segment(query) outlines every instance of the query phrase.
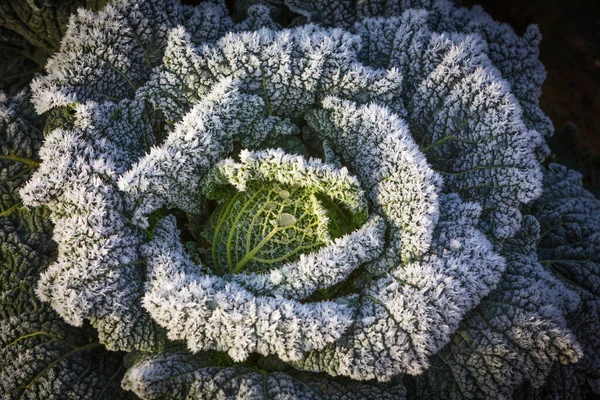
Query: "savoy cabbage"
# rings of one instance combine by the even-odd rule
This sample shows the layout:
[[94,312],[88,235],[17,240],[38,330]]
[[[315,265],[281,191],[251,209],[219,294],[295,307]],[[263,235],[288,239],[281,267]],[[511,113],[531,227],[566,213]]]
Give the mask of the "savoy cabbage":
[[[46,63],[46,74],[33,79],[29,93],[0,99],[2,206],[1,222],[2,292],[0,381],[8,398],[194,398],[390,398],[547,398],[600,392],[599,283],[600,203],[582,188],[579,176],[563,167],[545,164],[552,125],[537,104],[545,72],[537,57],[538,29],[531,26],[521,38],[478,8],[467,10],[444,0],[238,2],[234,18],[220,0],[191,7],[174,0],[115,0],[98,12],[80,10],[71,17],[59,51]],[[284,16],[297,13],[291,24]]]

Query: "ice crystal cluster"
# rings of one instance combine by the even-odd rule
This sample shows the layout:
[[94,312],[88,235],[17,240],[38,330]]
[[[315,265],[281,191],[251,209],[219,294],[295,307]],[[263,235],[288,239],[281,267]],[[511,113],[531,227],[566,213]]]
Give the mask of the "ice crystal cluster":
[[545,162],[549,152],[544,140],[554,128],[537,104],[545,72],[536,55],[540,32],[532,26],[521,37],[477,7],[468,10],[444,0],[346,1],[239,1],[234,16],[217,0],[191,7],[174,0],[115,0],[98,12],[81,10],[71,17],[59,51],[47,62],[46,73],[33,79],[30,93],[0,98],[2,212],[0,257],[9,267],[2,270],[0,382],[8,398],[138,398],[225,399],[580,398],[600,389],[600,291],[600,203],[581,187],[581,177],[561,166]]

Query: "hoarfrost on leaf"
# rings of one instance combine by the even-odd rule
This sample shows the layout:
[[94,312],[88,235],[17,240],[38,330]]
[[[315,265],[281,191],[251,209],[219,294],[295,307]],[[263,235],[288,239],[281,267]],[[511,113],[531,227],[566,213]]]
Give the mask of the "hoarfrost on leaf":
[[47,304],[36,298],[35,289],[41,274],[56,257],[56,244],[52,240],[52,227],[49,210],[45,207],[29,208],[21,206],[18,191],[37,166],[44,118],[36,115],[29,101],[31,95],[27,92],[22,92],[13,97],[0,92],[0,184],[0,281],[0,391],[5,399],[32,399],[62,397],[109,399],[120,395],[118,382],[124,371],[121,361],[122,354],[106,351],[98,341],[92,328],[86,327],[82,329],[71,326]]

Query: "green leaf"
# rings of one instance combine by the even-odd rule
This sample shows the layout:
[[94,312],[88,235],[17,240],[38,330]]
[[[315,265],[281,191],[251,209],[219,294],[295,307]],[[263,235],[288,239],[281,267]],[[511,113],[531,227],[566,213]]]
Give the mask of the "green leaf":
[[249,185],[245,191],[236,193],[231,199],[215,210],[216,215],[212,220],[216,223],[206,232],[206,238],[212,245],[212,261],[217,270],[238,273],[245,270],[249,272],[262,272],[296,259],[303,253],[313,251],[325,245],[330,241],[325,210],[312,191],[295,186],[279,186],[273,182],[257,182]]

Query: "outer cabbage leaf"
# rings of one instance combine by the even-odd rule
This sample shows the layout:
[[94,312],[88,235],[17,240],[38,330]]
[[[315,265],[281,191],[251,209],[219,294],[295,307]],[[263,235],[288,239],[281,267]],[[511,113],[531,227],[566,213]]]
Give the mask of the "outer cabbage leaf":
[[[508,24],[495,21],[477,5],[470,10],[463,7],[457,7],[447,0],[373,0],[356,2],[348,0],[286,0],[285,4],[293,10],[305,16],[309,21],[331,26],[352,28],[356,22],[360,22],[369,17],[397,17],[409,9],[423,9],[428,11],[427,22],[432,32],[457,32],[480,35],[487,43],[486,53],[510,85],[511,91],[517,98],[524,114],[524,121],[528,129],[536,130],[544,136],[550,136],[553,132],[552,123],[539,106],[539,99],[541,95],[541,86],[546,77],[545,69],[538,58],[539,52],[538,47],[542,37],[536,25],[529,26],[522,37],[518,36]],[[540,143],[539,155],[543,157],[548,151],[546,146]]]
[[54,257],[55,245],[51,240],[52,229],[47,208],[38,208],[32,211],[23,208],[16,212],[19,216],[0,217],[0,261],[2,268],[0,275],[2,286],[0,293],[0,389],[5,399],[57,399],[61,398],[100,399],[127,398],[127,394],[120,392],[118,384],[124,370],[122,363],[122,354],[107,352],[94,336],[93,330],[75,328],[69,325],[46,304],[40,302],[35,296],[34,289],[40,273]]
[[66,26],[70,16],[80,7],[86,7],[90,9],[97,9],[110,0],[78,0],[74,1],[64,0],[45,0],[33,2],[14,0],[9,0],[0,3],[0,26],[15,32],[42,53],[48,55],[58,50],[62,36],[64,35]]
[[[546,383],[539,387],[533,387],[532,385],[526,384],[515,392],[513,398],[521,400],[531,400],[578,399],[582,400],[590,398],[589,393],[589,387],[585,379],[581,380],[583,376],[577,373],[571,365],[556,364],[546,378]],[[585,321],[589,323],[592,321]]]
[[182,6],[177,0],[148,0],[144,1],[116,0],[107,5],[102,11],[96,12],[80,9],[70,20],[59,52],[48,60],[46,67],[48,74],[32,81],[33,101],[39,113],[75,102],[117,100],[133,97],[137,88],[146,81],[152,69],[161,61],[169,29],[179,25],[187,25],[196,41],[215,40],[233,26],[222,2],[204,3],[197,7]]
[[564,314],[573,311],[579,304],[579,297],[545,269],[538,261],[535,249],[540,236],[538,223],[532,216],[526,216],[521,229],[513,238],[506,241],[501,254],[506,257],[507,268],[497,288],[462,320],[451,342],[432,358],[432,365],[424,375],[417,377],[417,397],[422,398],[445,398],[452,399],[471,398],[510,399],[516,388],[526,382],[535,387],[541,386],[556,362],[564,364],[577,361],[582,355],[581,347],[567,325]]
[[566,282],[594,296],[600,297],[600,202],[589,192],[583,188],[580,174],[557,164],[551,164],[545,175],[543,195],[532,205],[531,212],[540,222],[542,234],[538,248],[538,254],[542,264],[546,266],[555,274]]
[[124,388],[134,391],[140,398],[146,400],[170,397],[181,399],[225,398],[230,399],[297,399],[301,400],[334,399],[382,399],[399,400],[405,398],[405,391],[402,385],[354,382],[348,379],[333,379],[324,375],[299,372],[289,368],[272,372],[241,364],[224,368],[216,353],[204,353],[193,355],[176,349],[150,356],[140,357],[127,372],[122,384]]
[[2,194],[0,203],[3,214],[0,218],[0,311],[0,390],[4,399],[51,399],[64,398],[95,399],[129,398],[127,394],[120,391],[118,383],[124,369],[121,362],[121,353],[107,353],[94,337],[93,330],[72,328],[49,307],[37,299],[34,290],[40,274],[56,256],[56,244],[51,240],[52,230],[48,210],[44,208],[29,209],[18,206],[19,199],[17,190],[31,174],[31,168],[23,169],[24,161],[34,165],[42,138],[41,128],[42,118],[35,116],[27,92],[11,98],[0,95],[0,155],[12,155],[10,160],[0,159],[0,190]]
[[65,32],[70,15],[79,7],[86,7],[90,9],[97,9],[105,4],[107,0],[43,0],[33,1],[7,0],[0,3],[0,89],[11,94],[16,94],[30,83],[35,74],[41,71],[47,58],[59,48],[61,38]]
[[526,128],[520,108],[509,87],[485,54],[486,46],[478,36],[452,33],[434,34],[427,26],[428,12],[410,10],[398,17],[383,19],[366,19],[357,24],[357,30],[364,42],[364,56],[370,64],[398,69],[403,75],[402,101],[407,110],[407,122],[412,135],[434,170],[438,171],[444,178],[444,190],[449,193],[458,192],[465,200],[479,202],[483,208],[482,226],[496,242],[509,237],[519,228],[521,215],[519,210],[522,204],[530,202],[540,194],[542,174],[534,152],[543,141],[538,133]]
[[600,320],[600,202],[590,193],[583,188],[580,174],[557,164],[551,164],[545,175],[543,195],[532,205],[531,212],[540,222],[542,233],[538,247],[538,255],[541,263],[568,287],[578,293],[582,298],[581,307],[566,316],[569,325],[582,345],[584,356],[579,363],[566,366],[557,366],[553,374],[549,376],[547,385],[534,393],[540,398],[554,398],[563,394],[578,398],[585,398],[586,392],[591,391],[600,394],[600,330],[598,325]]
[[124,101],[118,105],[110,103],[78,105],[74,107],[73,129],[56,129],[48,136],[39,154],[43,163],[20,193],[25,203],[32,205],[46,205],[53,210],[51,217],[55,225],[54,237],[59,247],[58,258],[41,276],[37,291],[41,299],[50,302],[55,310],[72,325],[81,326],[86,318],[99,330],[100,341],[113,350],[129,350],[135,348],[151,349],[161,345],[163,335],[141,306],[139,299],[142,293],[141,266],[139,260],[139,246],[145,238],[144,232],[130,226],[125,216],[126,206],[116,189],[115,175],[129,166],[152,141],[152,131],[142,103]]
[[60,50],[47,65],[48,75],[39,78],[32,84],[34,105],[39,113],[56,107],[47,126],[48,134],[41,156],[43,164],[22,193],[23,200],[31,205],[48,205],[52,210],[52,220],[56,225],[55,238],[59,246],[59,257],[43,275],[38,285],[38,294],[43,300],[51,302],[54,309],[70,323],[79,326],[88,318],[98,330],[101,342],[112,350],[153,349],[163,346],[164,335],[143,309],[141,303],[143,262],[139,258],[139,247],[146,238],[146,232],[130,224],[128,215],[133,205],[125,202],[113,181],[144,153],[162,132],[160,113],[147,109],[144,100],[135,98],[136,89],[148,79],[152,68],[162,60],[167,31],[175,25],[189,24],[191,35],[197,41],[215,40],[233,25],[222,2],[200,4],[196,7],[181,6],[177,1],[142,1],[118,0],[98,13],[82,10],[72,18]]

